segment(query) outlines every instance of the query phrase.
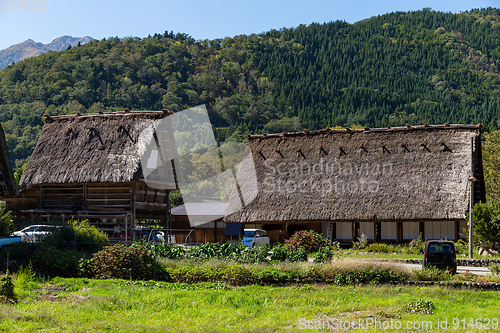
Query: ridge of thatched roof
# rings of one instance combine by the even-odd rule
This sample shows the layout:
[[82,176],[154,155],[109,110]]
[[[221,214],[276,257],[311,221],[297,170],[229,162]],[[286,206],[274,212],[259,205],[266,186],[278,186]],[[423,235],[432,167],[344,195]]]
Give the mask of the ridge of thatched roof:
[[64,115],[51,117],[46,115],[44,128],[20,181],[20,186],[27,186],[39,184],[87,183],[124,182],[138,180],[141,172],[140,159],[151,137],[157,123],[172,112],[167,110],[157,111],[130,111],[126,110],[122,112]]
[[301,132],[287,132],[270,134],[266,133],[257,135],[246,135],[248,140],[278,137],[296,137],[318,135],[328,133],[360,133],[358,132],[367,133],[403,132],[407,132],[424,130],[427,131],[456,129],[475,130],[479,130],[483,127],[481,123],[476,125],[460,124],[454,124],[432,125],[426,124],[418,126],[413,126],[407,125],[403,127],[370,128],[366,127],[362,129],[343,128],[339,129],[330,128],[310,131],[305,129]]
[[253,166],[242,164],[237,176],[243,197],[253,193],[254,199],[245,201],[242,209],[238,191],[234,190],[224,220],[232,222],[356,221],[449,220],[463,219],[468,209],[469,191],[469,179],[471,167],[471,137],[475,142],[475,154],[480,156],[480,136],[481,125],[453,125],[445,124],[376,129],[351,129],[308,131],[293,133],[269,134],[247,136],[247,152],[252,155]]

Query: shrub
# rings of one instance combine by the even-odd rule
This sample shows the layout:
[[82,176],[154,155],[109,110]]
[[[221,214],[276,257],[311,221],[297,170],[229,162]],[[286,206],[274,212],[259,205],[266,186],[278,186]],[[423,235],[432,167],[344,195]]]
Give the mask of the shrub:
[[240,259],[237,261],[244,263],[255,263],[264,262],[268,261],[269,251],[270,249],[268,245],[264,246],[263,246],[252,248],[251,251],[242,252],[240,255]]
[[33,253],[33,250],[28,243],[20,242],[2,247],[0,253],[0,261],[3,265],[4,262],[6,266],[0,267],[1,270],[7,270],[7,254],[9,258],[9,270],[16,272],[21,266],[28,263]]
[[327,247],[325,248],[321,248],[316,254],[314,258],[314,262],[317,263],[323,263],[329,261],[333,258],[335,251],[333,247]]
[[79,253],[71,250],[60,250],[53,247],[42,247],[34,253],[32,257],[33,268],[40,276],[53,277],[57,276],[64,277],[74,277],[78,276],[79,270],[79,259],[83,256]]
[[55,231],[50,235],[44,238],[42,242],[42,246],[47,247],[52,247],[60,249],[67,249],[69,248],[77,250],[79,249],[91,252],[96,252],[100,250],[105,246],[109,244],[109,240],[107,235],[94,226],[90,224],[88,220],[79,220],[71,219],[61,228]]
[[80,266],[83,270],[82,275],[84,275],[102,279],[113,278],[140,280],[160,279],[162,273],[162,269],[148,250],[143,247],[128,247],[121,245],[106,246],[104,249],[96,253],[90,261],[83,261]]
[[[475,245],[479,245],[491,243],[500,242],[500,202],[492,201],[486,204],[480,203],[475,205],[473,210],[474,220],[474,228],[473,241]],[[465,231],[468,235],[468,230]]]
[[271,250],[271,255],[270,257],[272,261],[285,261],[287,258],[287,254],[288,250],[287,247],[280,244],[276,244]]
[[6,211],[6,204],[4,201],[0,201],[0,236],[8,236],[13,232],[15,231],[14,223],[13,221],[15,217],[14,216],[11,211]]
[[292,282],[299,278],[299,274],[294,272],[286,271],[281,270],[275,267],[271,267],[269,268],[253,272],[254,282],[263,285],[272,285],[287,284]]
[[224,268],[222,274],[222,281],[236,286],[247,285],[254,283],[254,281],[251,269],[242,266],[237,264],[234,264]]
[[285,246],[289,249],[296,249],[302,247],[308,252],[314,252],[319,250],[320,248],[325,247],[330,245],[329,240],[324,237],[320,234],[313,231],[302,230],[294,233],[291,238],[285,241]]
[[91,249],[91,252],[96,252],[100,250],[109,244],[109,239],[106,233],[100,230],[96,227],[90,224],[89,220],[81,220],[81,221],[73,219],[67,222],[68,227],[72,229],[73,232],[76,236],[76,242],[78,247]]
[[457,254],[468,254],[468,242],[462,239],[459,239],[455,244],[455,249]]
[[3,275],[5,276],[0,277],[0,296],[4,297],[8,300],[16,300],[16,295],[14,289],[14,284],[13,284],[11,276],[7,275]]
[[287,260],[291,262],[301,262],[308,261],[308,257],[307,252],[303,247],[301,247],[294,249],[290,249],[287,253]]
[[417,239],[413,239],[408,245],[401,248],[401,252],[405,254],[420,254],[420,250],[423,250],[425,246],[425,242],[424,244],[422,237],[422,234],[420,233]]

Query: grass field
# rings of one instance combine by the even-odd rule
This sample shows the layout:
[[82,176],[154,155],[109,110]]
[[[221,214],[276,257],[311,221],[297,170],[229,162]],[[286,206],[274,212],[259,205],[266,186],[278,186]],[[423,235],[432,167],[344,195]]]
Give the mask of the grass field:
[[[346,257],[373,259],[422,259],[424,255],[420,254],[414,254],[392,253],[376,253],[366,252],[362,250],[342,249],[334,257]],[[500,259],[500,254],[494,255],[479,255],[476,249],[473,258],[476,259]],[[466,259],[469,257],[465,254],[457,254],[457,259]]]
[[[407,329],[407,325],[425,327],[428,332],[478,332],[477,326],[467,326],[471,319],[481,319],[481,323],[486,324],[489,318],[489,332],[498,331],[491,320],[500,318],[500,293],[444,289],[437,287],[361,286],[340,287],[316,285],[281,287],[248,286],[237,288],[227,287],[221,284],[179,284],[117,280],[63,279],[57,278],[47,282],[28,282],[18,289],[19,298],[17,304],[0,304],[0,331],[5,332],[276,332],[331,331],[331,329],[318,330],[313,327],[340,324],[339,320],[373,325],[364,329],[355,329],[359,332],[378,332],[383,324],[392,325],[394,329],[382,330],[387,332],[412,331],[423,331],[418,329]],[[447,319],[448,329],[438,329],[437,324]],[[396,329],[398,322],[402,328]]]

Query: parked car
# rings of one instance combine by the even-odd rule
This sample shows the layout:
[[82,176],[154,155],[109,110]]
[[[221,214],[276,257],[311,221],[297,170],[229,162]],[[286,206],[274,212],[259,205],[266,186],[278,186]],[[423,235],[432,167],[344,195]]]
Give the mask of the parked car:
[[60,226],[46,225],[33,225],[12,233],[11,232],[10,236],[14,236],[21,237],[21,242],[34,243],[41,242],[45,237],[52,233],[59,228],[61,228]]
[[446,269],[450,270],[454,274],[456,274],[457,268],[455,247],[453,241],[431,240],[432,241],[427,241],[424,252],[423,267],[436,267],[440,269]]
[[253,248],[255,246],[263,246],[268,245],[270,241],[268,236],[267,235],[266,231],[259,229],[244,229],[244,234],[242,242],[243,242],[243,245]]

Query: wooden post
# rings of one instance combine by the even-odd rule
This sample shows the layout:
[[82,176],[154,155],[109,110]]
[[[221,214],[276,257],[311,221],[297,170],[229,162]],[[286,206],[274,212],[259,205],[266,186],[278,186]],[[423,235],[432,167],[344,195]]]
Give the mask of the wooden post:
[[376,228],[375,238],[375,242],[377,242],[377,243],[381,242],[381,222],[375,222]]
[[128,215],[126,212],[125,217],[125,243],[128,243]]
[[43,199],[42,201],[43,191],[43,187],[41,186],[39,186],[39,201],[38,205],[41,207],[42,207]]
[[87,190],[88,192],[88,187],[86,183],[83,186],[83,204],[84,210],[88,210],[88,205],[87,198],[88,200],[88,195]]
[[165,202],[167,206],[165,213],[164,225],[167,229],[171,229],[171,217],[172,219],[170,212],[171,211],[170,204],[169,195],[170,191],[166,190],[165,193]]
[[214,229],[213,242],[215,243],[217,239],[217,223],[218,223],[216,219],[214,222]]
[[403,242],[403,226],[402,222],[396,222],[396,243],[399,244]]
[[473,180],[474,170],[474,137],[471,137],[471,176],[469,180],[470,186],[470,199],[469,222],[469,243],[468,254],[469,258],[473,258],[473,217],[474,195],[474,184]]
[[[137,186],[137,182],[134,181],[132,184],[132,215],[131,228],[133,231],[136,227],[136,198]],[[132,240],[135,241],[135,232],[133,232],[131,236]]]

